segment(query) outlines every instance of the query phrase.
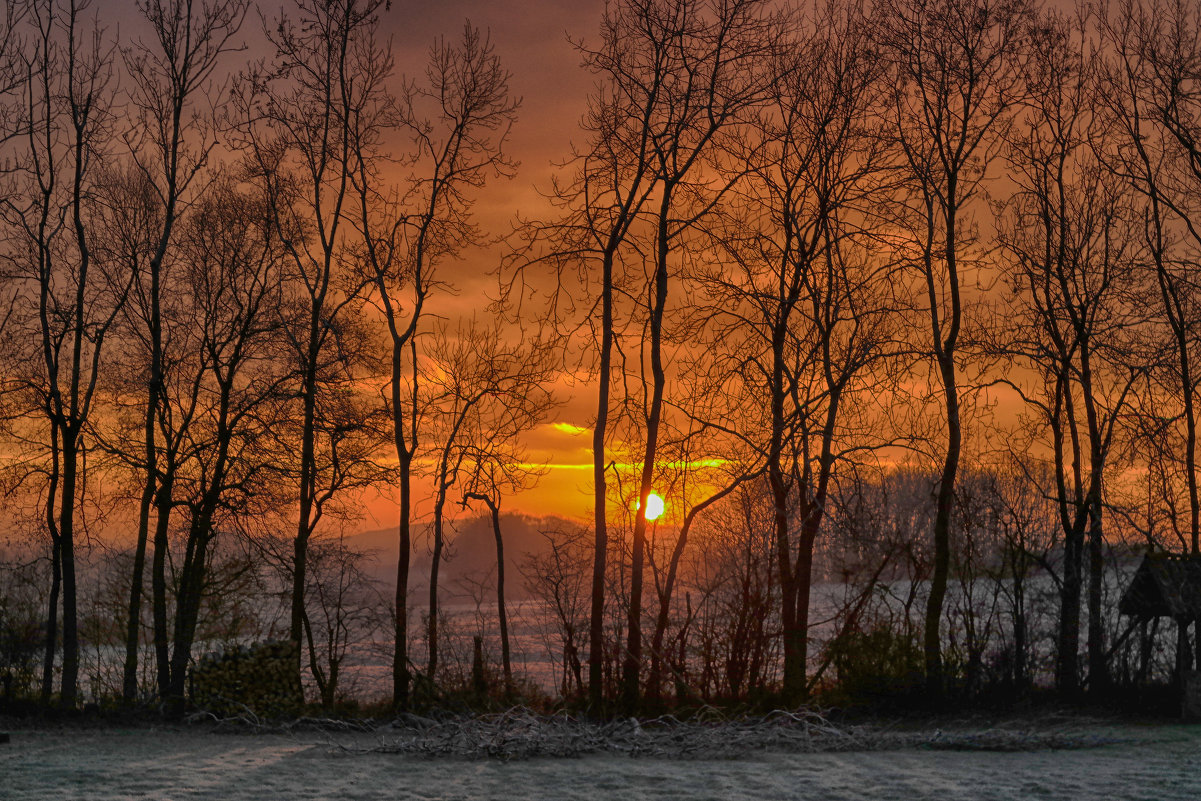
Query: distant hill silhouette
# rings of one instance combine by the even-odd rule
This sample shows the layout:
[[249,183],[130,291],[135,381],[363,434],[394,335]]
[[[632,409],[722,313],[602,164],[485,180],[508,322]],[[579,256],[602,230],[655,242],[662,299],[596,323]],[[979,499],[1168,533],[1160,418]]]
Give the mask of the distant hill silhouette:
[[[448,521],[439,579],[440,595],[450,602],[469,599],[463,584],[486,581],[489,588],[495,588],[495,543],[490,517],[484,516]],[[514,513],[502,513],[500,520],[504,540],[506,572],[506,596],[518,601],[528,596],[520,568],[530,554],[540,554],[548,550],[547,540],[541,532],[577,527],[579,523],[555,516],[537,517]],[[353,549],[370,553],[366,571],[388,588],[395,588],[395,573],[398,555],[398,535],[396,527],[368,531],[346,538],[346,544]],[[413,604],[423,605],[427,591],[432,545],[432,524],[414,525],[409,585]]]

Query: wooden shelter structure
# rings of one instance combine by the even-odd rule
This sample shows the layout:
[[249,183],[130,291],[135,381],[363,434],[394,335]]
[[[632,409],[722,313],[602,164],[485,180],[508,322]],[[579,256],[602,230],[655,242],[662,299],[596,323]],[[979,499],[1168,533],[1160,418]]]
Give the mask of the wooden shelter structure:
[[1175,677],[1182,694],[1182,707],[1185,716],[1190,718],[1201,717],[1201,673],[1195,670],[1194,652],[1190,643],[1189,628],[1201,620],[1201,556],[1150,552],[1145,555],[1119,602],[1119,612],[1140,621],[1163,617],[1171,618],[1177,625],[1176,669]]
[[1169,617],[1177,621],[1184,620],[1194,621],[1201,618],[1201,557],[1162,553],[1147,553],[1118,604],[1122,614],[1141,619],[1157,617]]

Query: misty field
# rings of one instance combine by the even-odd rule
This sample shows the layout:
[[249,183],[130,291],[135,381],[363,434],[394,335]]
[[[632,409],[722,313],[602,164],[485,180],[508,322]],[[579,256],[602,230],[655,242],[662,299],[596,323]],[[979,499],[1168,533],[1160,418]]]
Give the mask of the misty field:
[[897,738],[908,747],[881,750],[804,753],[768,750],[725,760],[589,753],[577,758],[514,760],[439,758],[389,752],[404,732],[252,734],[191,728],[15,731],[9,745],[0,745],[0,796],[9,801],[46,798],[116,800],[148,798],[175,801],[186,799],[478,799],[545,798],[568,799],[772,798],[855,799],[1195,799],[1201,792],[1201,726],[1151,726],[1086,724],[1055,740],[1035,735],[1028,742],[1045,745],[1075,742],[1088,747],[1026,750],[981,750],[980,744],[1018,745],[1017,738],[989,739],[990,730],[953,729],[910,732]]

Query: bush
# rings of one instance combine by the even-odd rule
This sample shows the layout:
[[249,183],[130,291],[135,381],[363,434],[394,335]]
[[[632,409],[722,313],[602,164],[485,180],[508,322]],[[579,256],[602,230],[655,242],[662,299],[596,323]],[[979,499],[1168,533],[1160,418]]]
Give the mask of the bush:
[[249,711],[259,718],[297,715],[304,705],[300,677],[298,644],[290,641],[278,641],[237,648],[222,653],[208,654],[191,673],[191,701],[198,707],[222,717],[237,716]]
[[24,699],[33,697],[37,690],[39,669],[45,644],[45,631],[38,620],[31,616],[15,613],[0,597],[0,707]]
[[836,686],[830,691],[831,700],[844,704],[879,704],[899,701],[911,696],[922,687],[923,654],[920,648],[912,639],[883,627],[877,627],[867,631],[855,630],[844,632],[826,644],[825,653],[837,676]]

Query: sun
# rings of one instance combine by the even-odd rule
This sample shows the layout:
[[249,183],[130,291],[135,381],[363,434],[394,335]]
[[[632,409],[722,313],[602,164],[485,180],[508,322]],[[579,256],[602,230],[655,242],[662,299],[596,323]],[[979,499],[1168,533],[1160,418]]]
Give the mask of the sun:
[[644,513],[645,517],[648,521],[653,521],[659,518],[664,512],[664,501],[660,496],[654,493],[651,493],[647,496]]

